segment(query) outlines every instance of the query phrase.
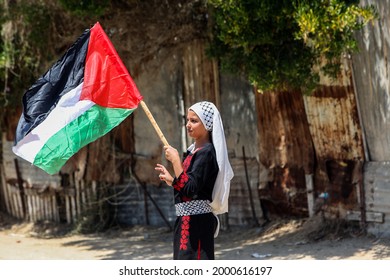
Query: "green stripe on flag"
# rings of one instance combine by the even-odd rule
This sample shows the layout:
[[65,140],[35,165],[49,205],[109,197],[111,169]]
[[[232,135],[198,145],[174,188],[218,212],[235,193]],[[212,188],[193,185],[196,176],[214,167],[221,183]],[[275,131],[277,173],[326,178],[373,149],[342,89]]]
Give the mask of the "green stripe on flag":
[[43,146],[36,156],[33,163],[50,174],[56,174],[70,157],[86,145],[94,141],[100,137],[106,134],[111,130],[118,125],[136,109],[113,109],[95,105],[71,122],[51,137]]

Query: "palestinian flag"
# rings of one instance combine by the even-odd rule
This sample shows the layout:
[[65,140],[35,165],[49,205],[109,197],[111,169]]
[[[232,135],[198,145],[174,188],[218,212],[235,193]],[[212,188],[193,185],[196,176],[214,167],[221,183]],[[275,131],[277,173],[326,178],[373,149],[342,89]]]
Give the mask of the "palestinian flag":
[[86,145],[104,135],[118,125],[136,109],[142,98],[136,86],[108,37],[98,22],[91,29],[87,29],[57,62],[27,90],[23,97],[23,111],[17,127],[13,152],[17,155],[51,174],[57,173],[70,157]]

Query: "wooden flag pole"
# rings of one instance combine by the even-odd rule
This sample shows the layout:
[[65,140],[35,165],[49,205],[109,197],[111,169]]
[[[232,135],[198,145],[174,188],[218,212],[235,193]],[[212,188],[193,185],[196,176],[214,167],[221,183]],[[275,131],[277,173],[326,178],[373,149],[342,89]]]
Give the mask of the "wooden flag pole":
[[165,146],[169,146],[169,144],[163,134],[159,127],[150,111],[147,106],[143,100],[141,100],[140,103],[147,116],[155,129],[160,139],[163,143]]

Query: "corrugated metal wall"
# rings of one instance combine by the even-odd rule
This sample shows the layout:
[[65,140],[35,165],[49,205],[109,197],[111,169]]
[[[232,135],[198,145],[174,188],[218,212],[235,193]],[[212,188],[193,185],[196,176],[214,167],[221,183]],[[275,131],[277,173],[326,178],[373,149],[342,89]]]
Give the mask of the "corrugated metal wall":
[[260,146],[260,159],[262,164],[270,170],[271,177],[267,183],[261,185],[260,192],[260,197],[269,211],[279,214],[290,214],[303,216],[312,215],[315,207],[315,200],[323,192],[329,195],[327,202],[328,210],[332,209],[333,215],[345,216],[348,210],[359,210],[361,205],[359,200],[360,194],[361,177],[358,169],[364,159],[363,141],[355,95],[351,80],[350,62],[346,61],[344,66],[343,75],[336,81],[328,80],[322,77],[321,82],[322,86],[310,96],[303,96],[301,92],[272,92],[257,95],[257,103]]
[[258,114],[258,130],[260,142],[260,160],[263,165],[269,168],[280,167],[296,167],[303,168],[307,174],[313,173],[314,163],[314,152],[306,114],[305,109],[304,100],[301,92],[296,91],[294,92],[270,92],[256,95],[257,108]]
[[365,206],[368,212],[379,215],[384,215],[384,222],[368,222],[368,231],[378,235],[390,236],[390,164],[390,75],[390,63],[389,59],[390,41],[390,0],[361,0],[361,5],[375,5],[378,10],[380,18],[372,25],[365,27],[363,31],[358,33],[356,37],[359,43],[360,53],[353,56],[354,81],[356,86],[357,97],[365,140],[367,159],[364,169]]
[[258,115],[259,155],[261,164],[260,167],[266,169],[262,174],[261,182],[259,191],[262,204],[267,213],[285,216],[286,215],[308,216],[308,206],[306,180],[305,174],[314,174],[315,153],[305,111],[303,97],[300,92],[285,92],[269,92],[256,95],[256,104]]
[[346,59],[344,60],[342,76],[335,80],[321,79],[322,87],[316,91],[313,95],[304,97],[306,110],[316,154],[315,186],[317,194],[326,193],[329,195],[328,204],[328,212],[337,217],[343,218],[347,215],[347,211],[360,211],[361,207],[361,187],[363,183],[361,179],[361,164],[365,160],[364,155],[363,139],[354,89],[352,85],[352,76],[350,66],[350,60]]
[[363,143],[354,90],[352,86],[348,85],[344,86],[324,86],[312,95],[304,97],[307,116],[312,137],[317,157],[324,160],[328,159],[339,160],[364,160]]
[[356,86],[357,98],[359,103],[361,116],[367,147],[368,160],[373,161],[390,161],[390,151],[389,147],[390,143],[390,83],[389,79],[390,67],[389,61],[390,33],[390,0],[362,0],[361,5],[373,4],[378,7],[380,18],[372,25],[367,26],[363,31],[358,33],[356,37],[359,43],[360,53],[353,56],[353,61],[354,79]]

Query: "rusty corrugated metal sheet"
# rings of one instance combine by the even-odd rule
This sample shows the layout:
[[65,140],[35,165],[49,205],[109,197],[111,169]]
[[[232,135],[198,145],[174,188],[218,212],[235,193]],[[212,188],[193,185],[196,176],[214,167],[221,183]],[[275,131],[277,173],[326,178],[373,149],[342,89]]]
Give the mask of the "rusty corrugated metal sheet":
[[361,205],[359,199],[362,195],[361,190],[361,162],[365,161],[364,150],[363,136],[360,123],[359,114],[354,89],[351,82],[352,78],[349,69],[349,60],[344,60],[343,71],[341,76],[336,80],[327,80],[322,77],[322,86],[310,96],[304,97],[306,111],[317,159],[317,166],[315,174],[315,191],[317,196],[322,192],[328,193],[329,197],[328,204],[328,211],[336,216],[340,215],[340,211],[361,209]]
[[307,204],[305,174],[313,174],[315,166],[315,153],[307,120],[302,93],[295,90],[295,92],[275,92],[256,95],[256,101],[258,116],[259,150],[260,161],[266,168],[271,170],[271,175],[268,182],[262,184],[259,190],[260,199],[265,211],[271,214],[288,215],[307,215],[308,209]]
[[303,168],[307,174],[313,173],[313,168],[315,159],[313,146],[306,115],[302,94],[301,92],[296,91],[294,92],[273,92],[256,95],[256,99],[258,115],[258,124],[260,159],[261,163],[268,168],[291,166]]
[[323,87],[311,96],[305,96],[304,98],[307,117],[317,157],[322,159],[345,160],[363,160],[364,156],[363,141],[353,87],[349,86],[321,86]]
[[[330,196],[328,203],[336,208],[355,209],[359,208],[359,188],[356,187],[360,177],[358,168],[364,159],[363,140],[354,92],[350,82],[351,75],[347,68],[348,64],[345,64],[343,73],[337,81],[330,81],[322,77],[322,85],[316,92],[309,96],[303,96],[301,92],[287,92],[258,95],[257,99],[259,118],[260,159],[265,166],[273,170],[273,177],[270,182],[260,189],[261,197],[269,206],[285,213],[307,213],[308,203],[307,198],[309,191],[313,199],[323,192],[327,192]],[[305,174],[313,174],[314,186],[313,192],[306,189],[306,179]],[[305,169],[304,173],[299,169]]]

